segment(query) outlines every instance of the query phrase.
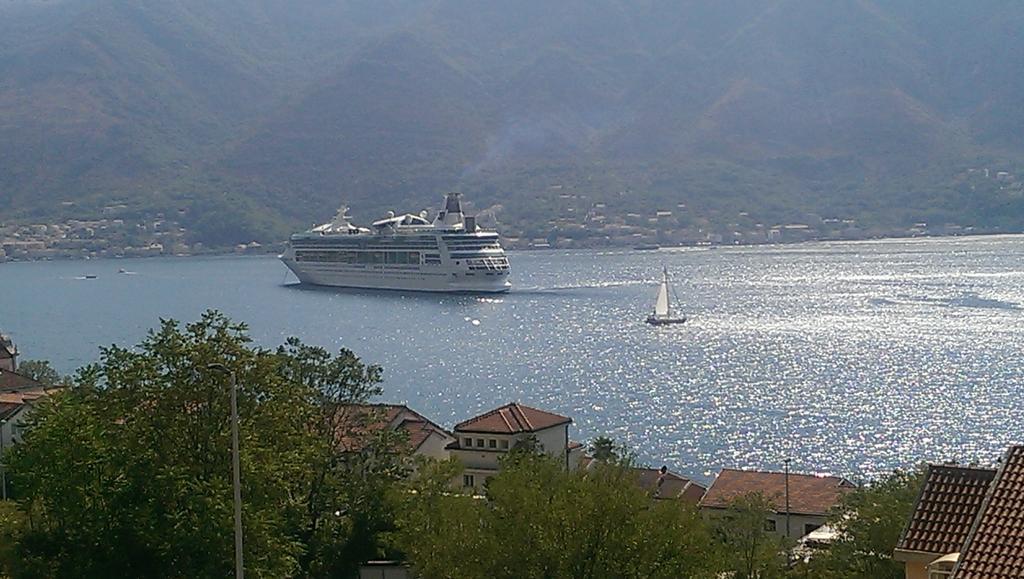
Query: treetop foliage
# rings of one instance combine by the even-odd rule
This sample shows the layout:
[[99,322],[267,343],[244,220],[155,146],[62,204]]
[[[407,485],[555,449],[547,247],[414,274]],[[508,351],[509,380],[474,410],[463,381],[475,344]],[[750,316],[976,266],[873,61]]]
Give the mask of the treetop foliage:
[[375,441],[367,453],[351,456],[338,450],[332,417],[346,404],[359,403],[379,393],[380,368],[363,364],[350,352],[331,353],[291,340],[275,351],[253,347],[244,327],[215,312],[206,312],[199,321],[184,326],[167,319],[136,348],[104,347],[99,362],[80,369],[71,388],[37,407],[22,444],[13,451],[10,463],[19,509],[28,519],[5,566],[13,577],[223,577],[233,567],[229,377],[207,369],[209,364],[223,364],[237,375],[246,571],[251,577],[313,577],[351,570],[356,547],[375,553],[386,481],[402,475],[402,457],[394,438]]
[[425,489],[400,512],[396,542],[409,557],[417,572],[428,578],[505,577],[711,577],[716,549],[696,510],[678,501],[655,501],[637,485],[627,466],[603,463],[585,471],[567,472],[562,462],[545,455],[521,452],[504,462],[500,473],[488,481],[485,499],[452,493],[440,485]]

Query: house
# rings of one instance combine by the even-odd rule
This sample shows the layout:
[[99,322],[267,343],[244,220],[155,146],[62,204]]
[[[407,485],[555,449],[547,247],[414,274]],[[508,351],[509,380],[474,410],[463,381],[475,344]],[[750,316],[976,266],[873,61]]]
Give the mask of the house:
[[439,459],[445,459],[449,456],[446,448],[454,439],[445,429],[404,405],[386,404],[348,404],[342,406],[337,417],[335,427],[342,449],[347,452],[360,452],[366,448],[374,437],[384,430],[403,432],[406,436],[407,443],[412,454]]
[[7,371],[0,371],[0,445],[0,452],[19,441],[20,437],[19,431],[32,407],[38,400],[51,394],[54,390],[34,380],[16,373]]
[[[948,557],[946,565],[952,569],[951,579],[1003,579],[1024,577],[1024,446],[1014,446],[1008,450],[989,487],[959,554]],[[937,574],[933,577],[943,577]]]
[[457,485],[478,490],[482,489],[485,482],[500,471],[500,457],[518,446],[530,444],[538,450],[565,461],[566,470],[575,470],[579,465],[583,448],[582,444],[570,441],[568,429],[573,419],[516,403],[511,403],[455,425],[453,432],[455,440],[446,446],[450,456],[457,457],[465,467],[460,481],[454,481]]
[[[762,494],[770,503],[773,511],[766,521],[766,530],[797,540],[824,525],[831,509],[837,505],[843,496],[857,487],[851,482],[841,477],[792,473],[723,469],[708,489],[700,503],[701,510],[708,519],[725,515],[735,500],[748,495]],[[787,485],[789,491],[787,504]]]
[[[661,500],[680,500],[696,507],[707,490],[706,487],[682,475],[670,471],[664,466],[659,469],[636,467],[630,468],[639,487],[651,494],[653,498]],[[588,469],[598,461],[591,457],[582,457],[579,468]]]
[[945,465],[928,465],[923,483],[909,520],[901,533],[893,559],[904,563],[906,579],[935,579],[948,577],[950,564],[947,557],[961,550],[996,472],[995,470]]
[[6,451],[21,440],[21,430],[36,401],[48,395],[53,391],[39,382],[6,369],[0,369],[0,498],[7,498],[7,480],[3,457]]

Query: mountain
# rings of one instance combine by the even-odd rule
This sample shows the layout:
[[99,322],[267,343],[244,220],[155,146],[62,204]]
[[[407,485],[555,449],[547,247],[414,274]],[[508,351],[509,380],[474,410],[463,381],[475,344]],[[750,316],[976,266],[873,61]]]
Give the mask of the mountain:
[[[1005,231],[1024,231],[1024,202],[1016,175],[1024,175],[1024,111],[1019,96],[1024,88],[1024,5],[1011,0],[935,4],[926,0],[699,0],[582,0],[482,3],[465,0],[250,0],[54,0],[0,0],[0,201],[16,219],[45,219],[121,202],[137,213],[176,210],[199,238],[216,244],[279,236],[289,228],[325,217],[343,200],[364,220],[384,211],[432,207],[443,190],[460,189],[511,233],[543,237],[566,196],[605,204],[620,213],[686,205],[685,226],[706,223],[726,228],[741,215],[770,224],[839,217],[872,227],[905,227],[921,220]],[[1007,172],[1003,181],[977,179],[971,169]]]

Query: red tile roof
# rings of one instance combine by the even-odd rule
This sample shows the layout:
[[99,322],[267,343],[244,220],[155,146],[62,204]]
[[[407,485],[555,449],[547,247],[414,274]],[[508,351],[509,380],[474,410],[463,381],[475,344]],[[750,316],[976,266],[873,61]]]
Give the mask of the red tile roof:
[[0,371],[0,419],[9,418],[18,412],[22,407],[50,394],[60,388],[49,388],[34,380],[16,373],[5,371]]
[[[785,492],[786,474],[779,472],[770,472],[723,469],[705,494],[701,502],[701,507],[716,508],[728,508],[734,500],[743,496],[760,493],[773,504],[776,512],[786,512]],[[826,515],[832,507],[838,504],[843,495],[853,490],[856,486],[847,480],[839,477],[789,473],[790,502],[790,512],[795,514]]]
[[1024,577],[1024,446],[1016,446],[1009,449],[990,487],[961,552],[958,562],[953,571],[953,579],[1007,579]]
[[996,470],[943,465],[929,465],[922,488],[909,521],[902,533],[897,546],[898,550],[922,552],[942,556],[960,551],[974,521],[992,480],[996,475]]
[[[697,505],[700,501],[707,489],[702,485],[684,476],[668,471],[664,477],[659,489],[658,481],[661,476],[660,469],[635,467],[631,468],[640,487],[658,499],[680,499],[693,505]],[[586,469],[596,460],[591,457],[582,457],[579,468]]]
[[566,417],[533,408],[517,403],[511,403],[458,424],[453,428],[457,432],[507,434],[528,433],[537,432],[555,426],[572,422],[571,418]]
[[347,451],[354,452],[361,450],[369,443],[372,437],[386,428],[407,432],[409,445],[415,451],[434,431],[445,437],[449,436],[444,429],[406,406],[386,404],[350,404],[343,407],[336,426],[342,448]]
[[408,435],[408,442],[413,449],[417,449],[434,433],[439,431],[444,432],[440,428],[428,421],[422,420],[408,419],[402,421],[396,429],[405,431]]
[[0,402],[0,421],[5,420],[11,416],[24,406],[23,404],[4,402]]
[[30,378],[17,373],[4,370],[0,370],[0,392],[16,390],[41,389],[44,388],[43,384]]

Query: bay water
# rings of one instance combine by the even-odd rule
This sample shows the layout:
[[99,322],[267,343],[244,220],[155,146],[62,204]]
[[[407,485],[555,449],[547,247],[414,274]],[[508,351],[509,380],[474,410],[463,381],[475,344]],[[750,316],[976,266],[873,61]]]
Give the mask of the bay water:
[[[927,460],[993,463],[1009,443],[1024,443],[1024,237],[1020,236],[815,243],[786,246],[511,253],[513,291],[500,297],[336,290],[302,287],[274,257],[168,258],[0,264],[0,330],[13,336],[25,359],[48,359],[65,374],[98,358],[100,345],[138,343],[163,317],[192,322],[211,307],[249,325],[256,343],[272,348],[291,336],[335,350],[343,347],[384,368],[384,402],[403,402],[446,427],[511,400],[573,417],[572,437],[581,441],[605,434],[629,445],[643,462],[705,479],[722,467],[779,468],[787,456],[797,471],[841,474],[860,478]],[[654,328],[642,322],[651,309],[662,267],[668,267],[678,299],[672,304],[691,319],[684,325]]]

